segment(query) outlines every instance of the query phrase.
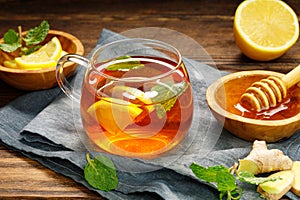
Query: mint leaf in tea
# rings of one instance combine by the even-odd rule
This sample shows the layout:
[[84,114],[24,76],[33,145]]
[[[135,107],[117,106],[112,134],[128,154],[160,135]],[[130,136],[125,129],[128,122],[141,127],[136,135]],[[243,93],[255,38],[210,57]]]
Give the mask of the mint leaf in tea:
[[151,99],[155,104],[157,101],[156,108],[157,114],[160,119],[164,117],[165,116],[167,111],[170,111],[172,107],[173,107],[177,100],[177,97],[181,95],[187,88],[187,83],[185,82],[182,82],[178,83],[173,83],[175,84],[169,83],[160,83],[151,88],[151,91],[156,91],[158,95]]
[[122,62],[110,65],[104,69],[111,71],[115,71],[118,70],[123,71],[127,71],[133,69],[139,69],[145,66],[138,61],[131,61],[130,59],[131,57],[126,55],[125,56],[121,56],[115,59],[116,60],[124,60],[124,62]]

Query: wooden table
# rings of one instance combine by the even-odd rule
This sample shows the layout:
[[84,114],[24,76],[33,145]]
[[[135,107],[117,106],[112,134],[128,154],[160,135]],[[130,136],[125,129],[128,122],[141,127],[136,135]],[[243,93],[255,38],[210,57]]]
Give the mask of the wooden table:
[[[171,1],[153,0],[129,0],[125,1],[119,0],[71,0],[63,0],[59,1],[47,0],[15,1],[11,0],[0,0],[0,38],[10,28],[16,29],[21,24],[24,30],[38,25],[42,19],[48,20],[52,29],[64,30],[78,37],[82,42],[85,48],[86,56],[92,50],[102,29],[106,28],[116,32],[121,32],[130,29],[145,27],[163,27],[183,33],[192,38],[204,47],[214,60],[218,68],[222,69],[233,70],[265,69],[286,72],[300,63],[300,41],[281,58],[270,62],[256,62],[243,56],[235,44],[233,36],[233,18],[235,10],[241,1],[223,0],[195,0],[185,1],[175,0]],[[91,199],[102,198],[74,181],[50,170],[38,163],[25,157],[20,153],[0,145],[0,199],[41,198],[47,198],[54,199],[59,198],[68,199],[72,198],[85,199]],[[26,92],[12,88],[0,80],[0,108]],[[296,11],[299,17],[300,0],[287,0],[286,2]]]

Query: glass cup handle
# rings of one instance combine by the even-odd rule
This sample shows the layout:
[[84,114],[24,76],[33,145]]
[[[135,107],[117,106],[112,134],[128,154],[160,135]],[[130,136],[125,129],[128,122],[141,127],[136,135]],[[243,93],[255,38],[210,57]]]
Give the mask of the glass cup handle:
[[80,100],[80,96],[78,93],[74,92],[72,92],[73,88],[67,79],[64,74],[64,65],[68,62],[73,62],[88,68],[89,64],[89,60],[79,55],[75,54],[67,54],[63,56],[59,59],[59,60],[56,67],[56,79],[59,86],[65,94],[73,100],[77,101],[78,103]]

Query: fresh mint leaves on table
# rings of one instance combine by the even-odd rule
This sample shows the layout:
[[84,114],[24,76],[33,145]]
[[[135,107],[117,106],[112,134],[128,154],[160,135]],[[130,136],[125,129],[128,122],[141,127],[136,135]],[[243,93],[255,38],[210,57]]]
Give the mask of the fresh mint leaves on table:
[[84,176],[87,181],[92,187],[105,191],[109,191],[115,189],[118,185],[118,179],[115,166],[114,165],[112,161],[108,158],[104,156],[97,156],[93,159],[90,158],[89,154],[87,154],[86,157],[88,162],[87,163],[84,169]]
[[229,169],[223,166],[214,166],[206,168],[201,166],[194,163],[193,162],[190,166],[193,172],[198,178],[213,184],[217,184],[218,191],[220,192],[220,200],[222,200],[224,196],[228,196],[227,197],[228,200],[235,199],[240,199],[241,197],[241,190],[236,184],[235,177],[231,174]]
[[241,172],[236,176],[232,173],[229,172],[232,170],[221,165],[208,167],[206,168],[197,164],[193,163],[190,166],[190,168],[196,176],[200,179],[212,184],[216,184],[217,189],[220,193],[220,200],[224,199],[222,198],[227,196],[227,200],[233,200],[240,199],[242,196],[242,188],[240,188],[237,184],[237,180],[247,183],[257,185],[265,182],[272,181],[276,181],[277,179],[278,178],[273,178],[255,177],[252,173],[248,172]]
[[[12,29],[9,29],[4,35],[4,43],[0,45],[0,49],[8,53],[13,52],[19,49],[20,47],[20,55],[27,55],[35,51],[41,47],[41,45],[37,45],[42,42],[43,42],[47,35],[49,31],[50,27],[49,23],[45,20],[43,20],[40,25],[36,27],[29,30],[26,34],[25,38],[22,37],[22,33],[21,26],[17,27],[19,28],[19,33]],[[22,45],[23,41],[25,42],[26,46]]]

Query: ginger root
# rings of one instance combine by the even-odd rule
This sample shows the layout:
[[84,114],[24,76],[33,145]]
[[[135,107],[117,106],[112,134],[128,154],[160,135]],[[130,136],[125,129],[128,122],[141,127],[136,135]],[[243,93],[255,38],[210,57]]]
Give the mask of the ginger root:
[[273,174],[268,177],[271,178],[279,178],[275,181],[272,181],[260,184],[257,188],[257,192],[258,192],[268,200],[279,200],[283,196],[291,189],[293,184],[294,184],[294,178],[295,176],[293,171],[291,170],[287,170],[285,171],[281,171]]
[[295,194],[300,197],[300,161],[294,161],[293,163],[292,170],[295,174],[295,180],[293,185],[291,189],[291,191]]
[[292,168],[293,162],[289,157],[284,155],[282,151],[278,149],[270,149],[272,150],[267,149],[267,146],[265,141],[261,141],[255,140],[257,141],[254,141],[252,149],[250,153],[246,158],[242,159],[239,160],[239,166],[237,170],[237,174],[238,173],[242,171],[247,171],[252,173],[255,175],[257,174],[270,172],[275,171],[289,170]]

